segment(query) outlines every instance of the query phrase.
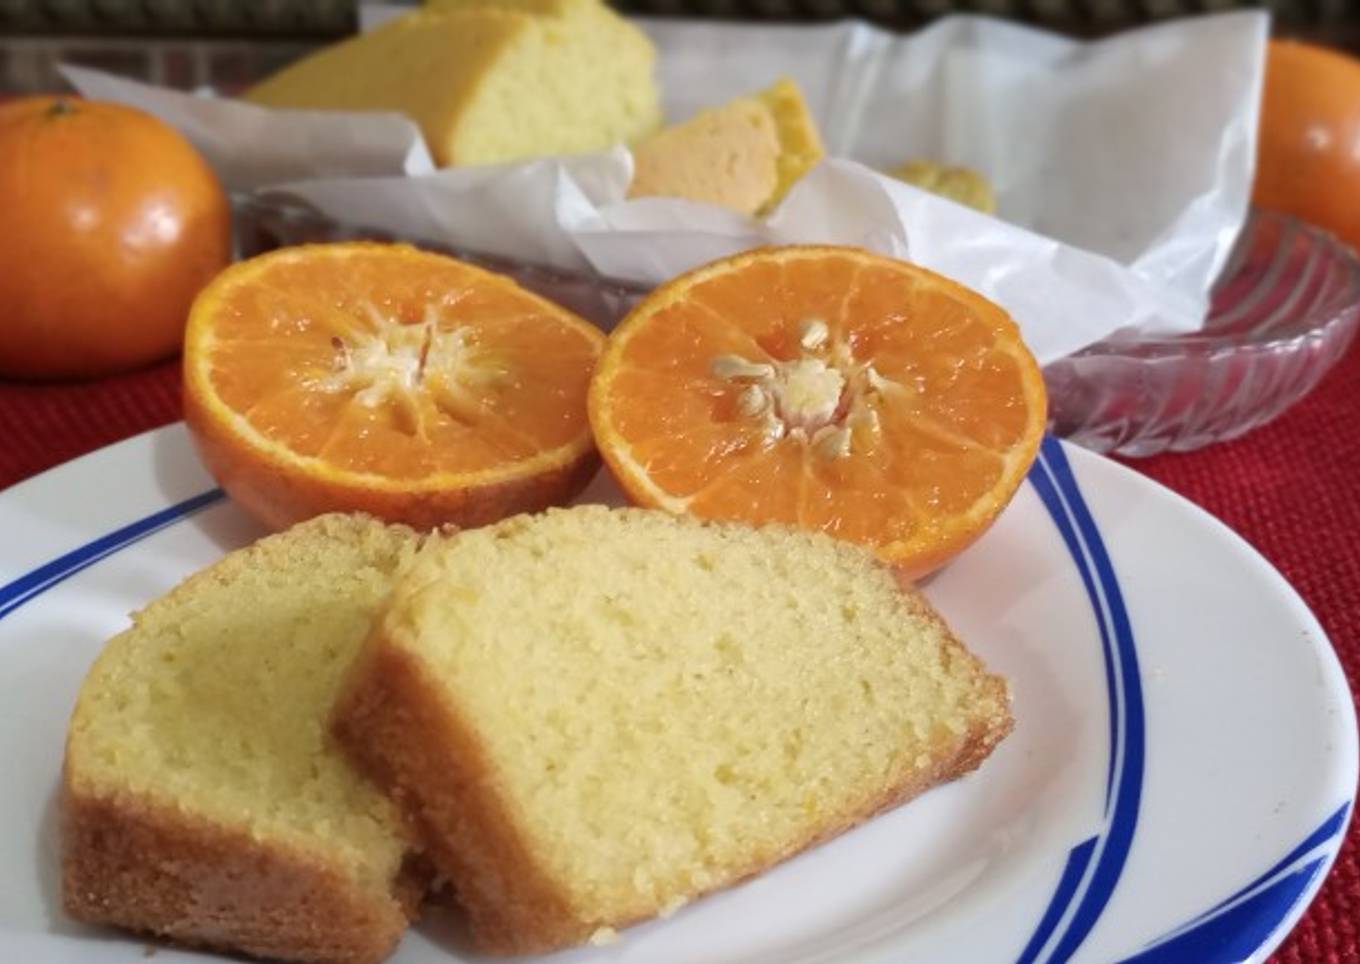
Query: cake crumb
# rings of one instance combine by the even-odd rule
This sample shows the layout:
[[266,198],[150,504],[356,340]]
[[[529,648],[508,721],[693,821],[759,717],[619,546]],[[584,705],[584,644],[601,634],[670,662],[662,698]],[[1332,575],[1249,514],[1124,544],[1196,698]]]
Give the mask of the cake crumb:
[[684,896],[677,896],[664,904],[660,910],[658,916],[662,919],[667,919],[671,917],[688,903],[689,899]]
[[605,926],[596,929],[590,936],[588,943],[593,946],[606,946],[616,944],[620,941],[620,936],[618,931],[614,928]]

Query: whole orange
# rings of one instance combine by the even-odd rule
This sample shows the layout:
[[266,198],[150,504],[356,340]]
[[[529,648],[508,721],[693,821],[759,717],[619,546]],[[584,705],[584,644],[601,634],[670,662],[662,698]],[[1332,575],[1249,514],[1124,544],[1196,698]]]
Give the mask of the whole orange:
[[93,376],[133,368],[174,354],[181,342],[189,306],[199,289],[228,262],[230,254],[230,204],[209,165],[181,135],[153,116],[122,105],[56,97],[26,97],[0,105],[0,374],[30,378]]
[[1360,61],[1340,52],[1295,41],[1275,40],[1269,44],[1261,118],[1253,201],[1258,205],[1289,212],[1328,230],[1353,246],[1360,246]]

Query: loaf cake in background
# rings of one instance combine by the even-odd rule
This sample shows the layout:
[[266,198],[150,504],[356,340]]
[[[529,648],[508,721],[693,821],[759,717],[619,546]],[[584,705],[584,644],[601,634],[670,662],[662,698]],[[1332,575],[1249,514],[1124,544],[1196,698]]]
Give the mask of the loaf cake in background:
[[865,550],[818,533],[702,522],[655,511],[587,506],[522,517],[428,542],[398,587],[342,688],[332,726],[352,759],[404,806],[431,860],[452,883],[480,948],[495,952],[535,952],[575,944],[675,908],[700,894],[735,883],[978,765],[1012,727],[1006,682],[986,672],[919,595],[900,589],[892,573]]
[[322,50],[286,68],[247,91],[246,100],[273,107],[400,111],[418,123],[435,160],[440,166],[506,162],[530,157],[591,151],[639,138],[655,130],[661,118],[654,72],[655,50],[647,36],[599,0],[439,0],[357,37]]
[[360,516],[323,516],[230,554],[133,616],[133,626],[107,643],[81,687],[68,734],[62,789],[63,896],[67,911],[81,920],[133,929],[181,942],[276,959],[367,964],[387,957],[413,914],[424,889],[392,804],[345,763],[327,736],[326,722],[343,675],[367,633],[374,612],[419,544],[414,532]]
[[769,88],[702,111],[633,145],[635,171],[629,192],[632,197],[665,196],[717,204],[750,214],[767,212],[824,154],[820,135],[796,83],[784,77]]

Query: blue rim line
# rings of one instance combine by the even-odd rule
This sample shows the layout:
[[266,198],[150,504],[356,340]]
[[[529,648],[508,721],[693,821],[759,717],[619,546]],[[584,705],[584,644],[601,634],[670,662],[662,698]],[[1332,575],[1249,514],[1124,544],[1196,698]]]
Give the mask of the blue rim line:
[[1240,964],[1253,958],[1262,947],[1269,943],[1281,925],[1305,899],[1308,890],[1320,876],[1329,858],[1325,853],[1290,869],[1264,887],[1223,910],[1198,920],[1193,926],[1181,929],[1148,945],[1118,964]]
[[52,587],[108,556],[223,499],[225,494],[219,489],[212,489],[147,516],[61,556],[0,587],[0,619]]
[[1141,800],[1145,755],[1145,724],[1140,672],[1133,633],[1114,567],[1059,440],[1046,436],[1029,478],[1055,524],[1082,579],[1095,616],[1103,651],[1109,708],[1110,758],[1107,771],[1104,819],[1100,831],[1073,849],[1044,915],[1018,958],[1019,964],[1060,964],[1069,960],[1085,940],[1105,910],[1121,877],[1135,833]]
[[1318,826],[1307,838],[1263,873],[1246,885],[1214,906],[1175,930],[1168,933],[1167,937],[1175,936],[1204,920],[1230,910],[1281,878],[1296,870],[1298,865],[1306,862],[1305,858],[1316,856],[1315,852],[1340,834],[1345,825],[1350,806],[1350,801],[1344,803]]
[[[1113,566],[1059,441],[1047,437],[1029,477],[1065,542],[1085,586],[1095,614],[1105,658],[1110,711],[1111,758],[1107,775],[1105,815],[1100,832],[1071,849],[1048,907],[1018,960],[1023,964],[1067,962],[1078,950],[1111,899],[1130,849],[1138,817],[1145,760],[1145,714],[1134,637]],[[1298,845],[1259,876],[1211,908],[1150,943],[1121,964],[1235,964],[1258,952],[1294,911],[1335,850],[1352,804],[1347,800]],[[1067,930],[1054,937],[1064,922]]]
[[1329,816],[1301,843],[1255,879],[1211,908],[1148,944],[1139,952],[1124,960],[1121,964],[1215,964],[1245,960],[1265,944],[1305,897],[1308,890],[1334,853],[1351,807],[1348,800]]

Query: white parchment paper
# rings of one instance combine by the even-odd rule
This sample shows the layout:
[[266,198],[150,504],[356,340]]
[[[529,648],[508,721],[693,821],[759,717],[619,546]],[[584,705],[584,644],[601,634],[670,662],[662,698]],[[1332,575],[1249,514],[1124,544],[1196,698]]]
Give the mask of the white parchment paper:
[[[600,153],[496,166],[435,170],[415,125],[399,115],[265,109],[231,100],[172,92],[85,69],[67,68],[67,76],[83,95],[131,103],[166,119],[203,150],[231,190],[269,193],[303,201],[338,220],[458,248],[653,284],[706,260],[762,243],[822,242],[856,244],[915,261],[982,291],[1012,312],[1040,361],[1054,360],[1121,329],[1160,334],[1196,330],[1203,322],[1210,287],[1245,219],[1249,198],[1268,20],[1262,13],[1240,12],[1169,22],[1086,43],[984,18],[953,16],[905,37],[853,22],[813,27],[660,22],[645,24],[660,49],[660,78],[668,117],[676,120],[787,75],[799,81],[822,128],[830,158],[796,185],[779,209],[762,221],[703,204],[667,199],[625,200],[632,159],[624,146]],[[991,178],[998,195],[998,216],[985,216],[876,173],[909,157],[973,166]]]

